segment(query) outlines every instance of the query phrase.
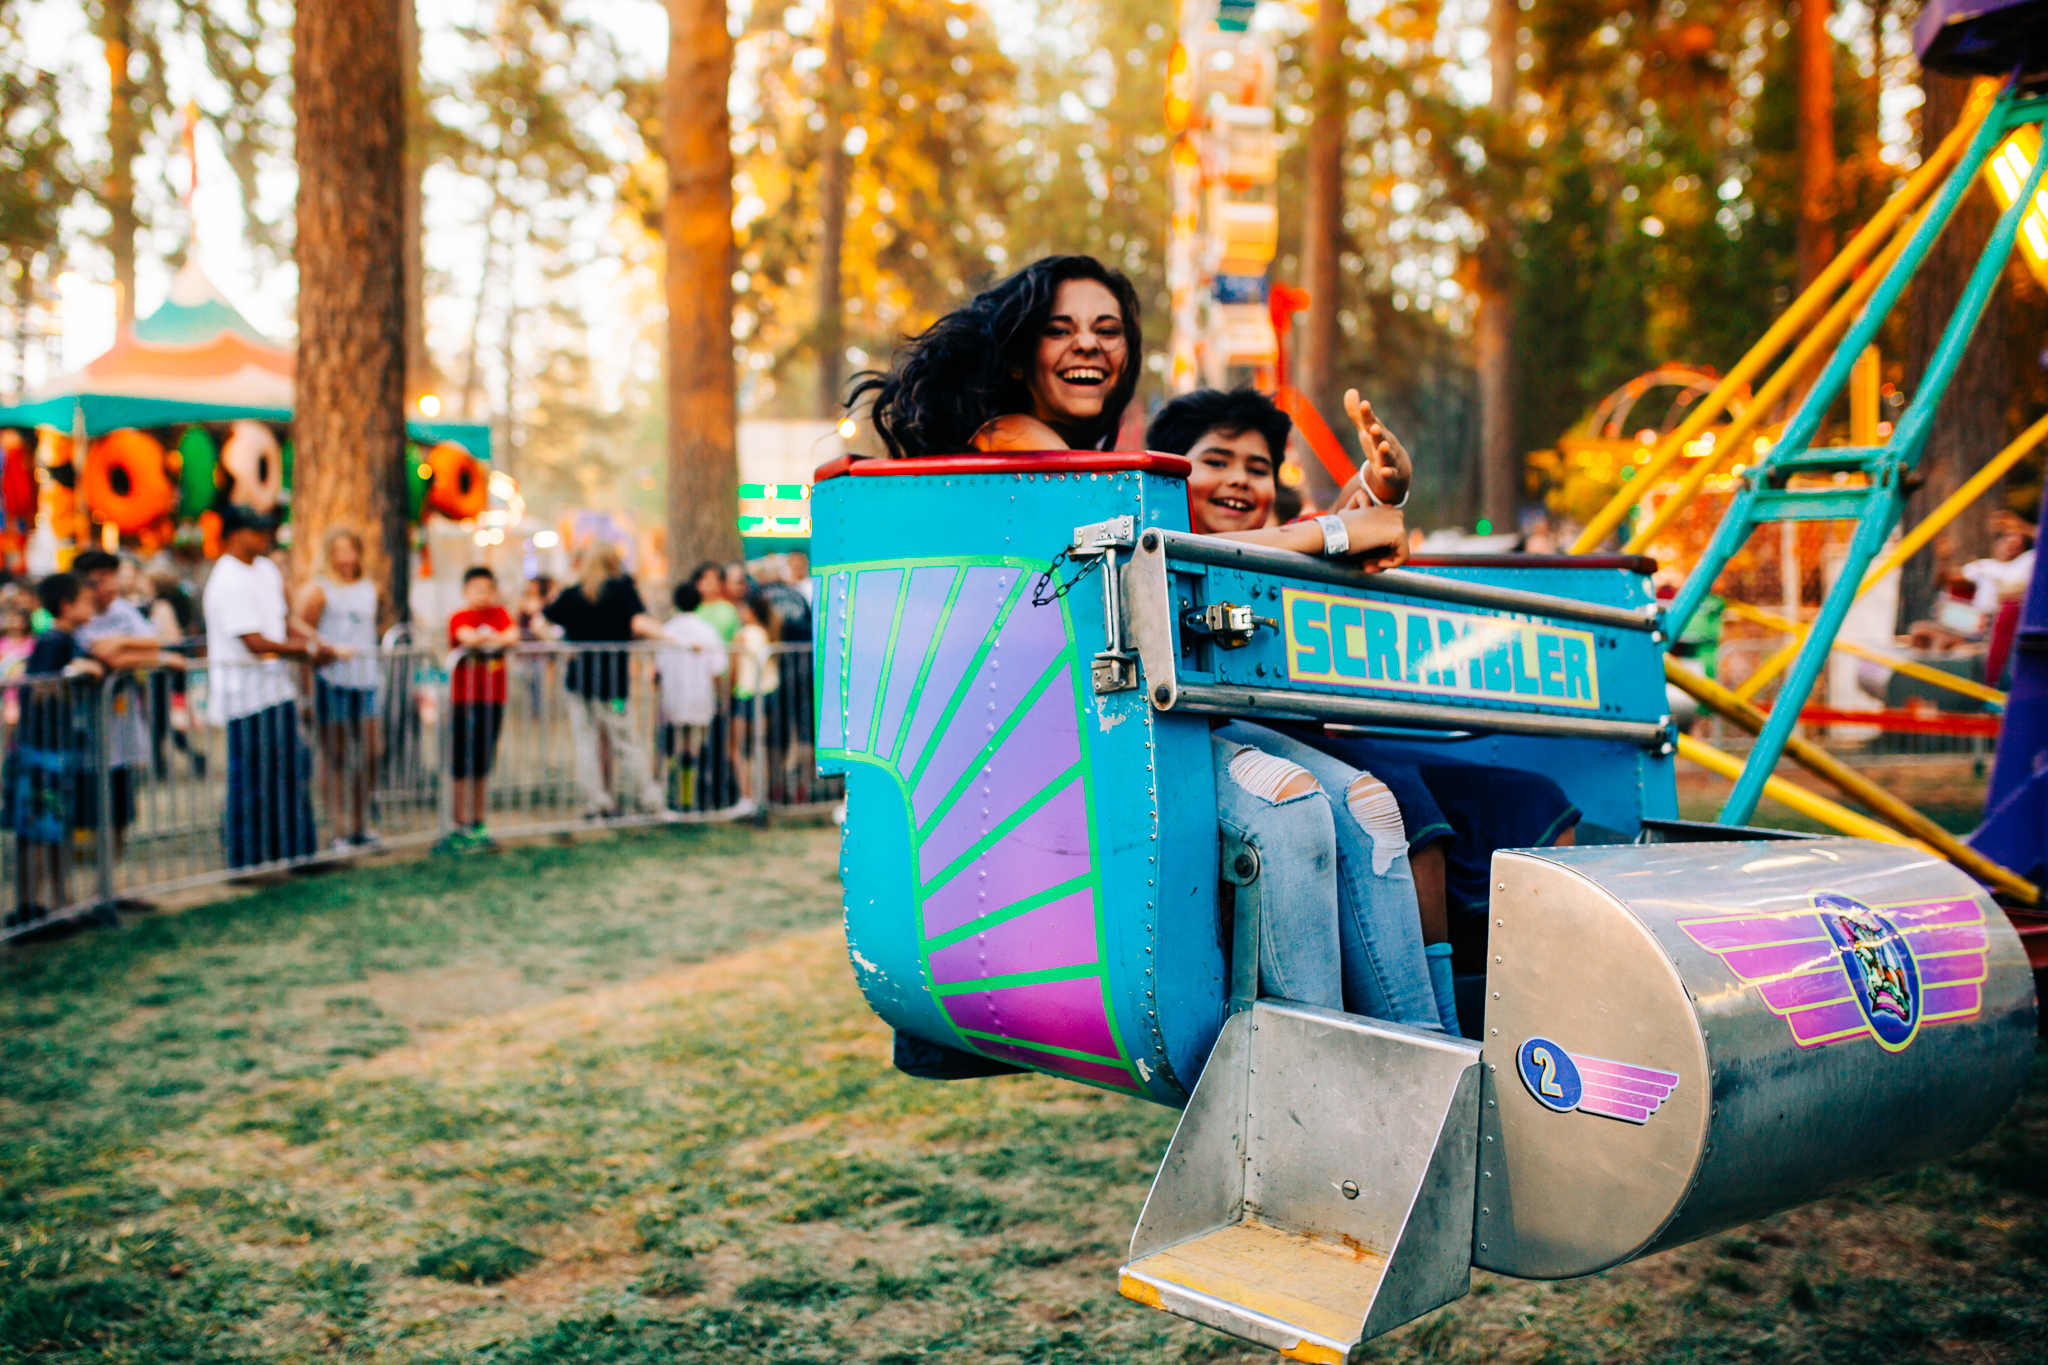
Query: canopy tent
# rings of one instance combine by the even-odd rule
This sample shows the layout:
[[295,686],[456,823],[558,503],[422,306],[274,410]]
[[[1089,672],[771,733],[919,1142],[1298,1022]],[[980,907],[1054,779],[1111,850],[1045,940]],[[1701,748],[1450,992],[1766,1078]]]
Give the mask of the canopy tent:
[[[164,305],[123,331],[112,347],[79,370],[54,380],[35,401],[0,409],[0,428],[48,428],[90,440],[113,430],[224,422],[247,418],[282,424],[290,422],[295,354],[267,338],[242,316],[194,263],[188,262],[176,275]],[[490,459],[490,432],[487,423],[407,422],[408,436],[424,444],[453,441],[481,460]]]

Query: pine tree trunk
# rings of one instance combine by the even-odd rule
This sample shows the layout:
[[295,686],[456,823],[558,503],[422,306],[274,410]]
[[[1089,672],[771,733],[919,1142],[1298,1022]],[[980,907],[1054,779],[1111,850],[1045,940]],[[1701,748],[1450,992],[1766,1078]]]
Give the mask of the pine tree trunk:
[[298,175],[296,256],[299,278],[293,513],[294,566],[302,576],[316,561],[324,534],[337,523],[355,527],[363,540],[366,574],[379,586],[385,619],[407,615],[410,526],[404,462],[405,330],[403,197],[405,125],[401,58],[400,0],[299,0],[294,24],[293,93]]
[[699,559],[735,559],[741,548],[737,527],[736,378],[732,339],[733,173],[728,108],[733,49],[723,0],[669,0],[670,44],[665,86],[667,187],[664,221],[669,346],[668,405],[668,558],[672,574],[680,575]]
[[819,195],[820,230],[817,316],[815,329],[818,370],[818,417],[836,421],[841,414],[845,355],[843,317],[843,246],[851,159],[845,148],[844,104],[848,87],[845,10],[848,0],[834,0],[830,10],[825,63],[821,73],[826,112]]
[[114,269],[118,325],[125,327],[135,321],[136,239],[140,226],[135,197],[134,164],[141,151],[141,126],[136,85],[129,75],[133,0],[102,0],[97,35],[102,41],[110,76],[110,101],[108,122],[109,168],[100,197],[111,218],[107,239]]
[[424,302],[423,207],[425,113],[419,83],[419,33],[415,0],[399,0],[401,28],[401,66],[406,116],[406,137],[403,191],[406,393],[408,420],[420,396],[437,392],[439,378],[425,339]]
[[1349,14],[1342,0],[1320,0],[1311,37],[1311,117],[1307,134],[1301,258],[1302,283],[1311,300],[1299,323],[1299,349],[1294,364],[1293,384],[1326,418],[1342,427],[1341,402],[1333,387],[1339,334],[1340,259],[1343,241],[1343,186],[1342,165],[1348,108],[1342,47]]
[[1800,215],[1796,237],[1799,288],[1803,289],[1824,270],[1836,253],[1834,222],[1836,165],[1834,139],[1833,40],[1826,27],[1831,13],[1828,0],[1799,0],[1795,26],[1796,61],[1798,73],[1797,137],[1800,173]]
[[[2007,349],[2007,288],[1995,288],[1942,400],[1918,469],[1925,481],[1909,498],[1904,524],[1910,527],[1935,508],[2000,449],[2008,436],[2006,406],[2011,377]],[[1998,210],[1989,195],[1970,190],[1914,278],[1908,302],[1907,394],[1914,395],[1938,341],[1995,225]],[[1929,615],[1937,586],[1937,557],[1952,568],[1989,552],[1991,515],[2004,506],[2002,484],[1983,495],[1902,570],[1899,629]],[[1955,124],[1968,94],[1970,79],[1923,72],[1922,155],[1927,156]]]
[[[1474,325],[1474,357],[1480,409],[1479,515],[1494,533],[1505,533],[1516,528],[1516,513],[1523,494],[1523,469],[1514,443],[1512,340],[1514,262],[1510,250],[1511,229],[1503,205],[1495,207],[1478,260],[1478,303]],[[1503,123],[1513,115],[1520,11],[1516,0],[1493,0],[1489,14],[1490,111]]]

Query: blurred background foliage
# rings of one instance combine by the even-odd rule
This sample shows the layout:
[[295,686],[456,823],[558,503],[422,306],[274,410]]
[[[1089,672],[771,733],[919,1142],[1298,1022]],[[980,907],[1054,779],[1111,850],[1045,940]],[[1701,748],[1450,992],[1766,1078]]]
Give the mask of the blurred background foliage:
[[[1617,385],[1665,359],[1726,368],[1792,295],[1798,194],[1789,0],[1520,0],[1518,85],[1511,113],[1488,108],[1482,2],[1357,0],[1347,41],[1340,382],[1377,400],[1422,459],[1421,520],[1463,521],[1479,436],[1470,340],[1477,246],[1488,230],[1504,235],[1514,263],[1516,446],[1543,449]],[[816,417],[833,378],[886,362],[896,344],[977,287],[1043,252],[1086,251],[1122,266],[1139,285],[1153,357],[1163,355],[1168,324],[1162,256],[1169,210],[1163,76],[1178,17],[1162,0],[808,0],[733,6],[737,346],[743,416]],[[414,138],[432,233],[461,236],[460,266],[427,273],[431,377],[450,414],[494,421],[506,460],[537,502],[661,507],[661,52],[628,52],[590,7],[556,0],[483,0],[459,19],[421,10],[423,60]],[[68,260],[179,250],[175,144],[184,127],[161,72],[183,52],[211,74],[198,110],[247,186],[249,251],[288,253],[255,190],[266,163],[289,164],[287,19],[283,0],[92,0],[93,32],[128,31],[130,136],[81,72],[34,70],[13,38],[0,44],[0,225],[16,347],[26,348],[30,305]],[[1916,142],[1908,9],[1865,1],[1836,10],[1837,230],[1846,237],[1911,168]],[[1274,277],[1297,277],[1311,6],[1266,3],[1254,22],[1279,36],[1282,246]],[[67,146],[49,109],[92,94],[104,134]],[[828,208],[845,223],[837,299],[819,262]],[[2044,397],[2034,341],[2021,340],[2015,411]],[[139,228],[124,248],[119,227],[123,176],[154,165],[165,180],[125,191]],[[50,0],[0,0],[0,37],[30,8]],[[612,262],[617,286],[593,299],[587,266]],[[2016,284],[2016,306],[2041,313],[2040,290]]]

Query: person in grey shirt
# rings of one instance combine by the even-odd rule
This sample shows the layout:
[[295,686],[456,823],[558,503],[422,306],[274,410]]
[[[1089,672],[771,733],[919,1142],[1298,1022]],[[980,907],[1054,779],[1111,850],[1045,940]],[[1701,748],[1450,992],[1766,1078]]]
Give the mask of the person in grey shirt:
[[[75,556],[71,571],[83,581],[96,615],[75,633],[80,646],[107,668],[114,681],[105,685],[105,754],[109,770],[110,820],[116,854],[135,811],[135,772],[150,761],[150,733],[146,710],[149,695],[130,677],[119,676],[125,671],[151,668],[160,664],[183,667],[183,658],[162,653],[158,634],[142,611],[119,593],[122,561],[112,552],[90,548]],[[137,903],[116,902],[128,908],[146,908]]]

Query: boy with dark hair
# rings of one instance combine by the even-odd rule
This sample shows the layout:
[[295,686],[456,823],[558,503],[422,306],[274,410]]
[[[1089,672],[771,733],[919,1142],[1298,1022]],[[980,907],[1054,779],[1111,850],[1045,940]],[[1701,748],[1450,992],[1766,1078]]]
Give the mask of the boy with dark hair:
[[[1317,728],[1277,723],[1270,730],[1237,722],[1225,732],[1264,730],[1257,747],[1308,769],[1339,792],[1353,820],[1338,820],[1340,864],[1372,862],[1379,877],[1397,848],[1408,855],[1432,989],[1446,1032],[1460,1031],[1451,987],[1452,911],[1468,931],[1484,932],[1491,853],[1500,848],[1572,843],[1579,813],[1555,781],[1540,774],[1512,768],[1447,761],[1379,741],[1329,735]],[[1328,527],[1363,510],[1392,510],[1405,502],[1413,468],[1405,451],[1352,390],[1345,405],[1369,454],[1367,466],[1339,495],[1340,513],[1285,527],[1268,527],[1291,421],[1265,394],[1242,388],[1233,392],[1199,391],[1168,402],[1147,428],[1147,448],[1190,458],[1190,523],[1196,531],[1314,553],[1340,553],[1348,526]]]
[[494,846],[485,824],[486,787],[503,721],[507,689],[504,651],[520,643],[519,628],[499,601],[497,580],[489,568],[479,565],[467,569],[463,581],[464,607],[449,618],[449,644],[474,656],[459,661],[451,677],[451,793],[455,828],[443,842],[445,852]]
[[102,677],[105,669],[81,648],[76,633],[92,619],[97,609],[82,580],[68,573],[56,573],[37,584],[37,597],[53,624],[35,640],[24,670],[27,675],[7,794],[17,845],[17,904],[9,924],[32,924],[67,906],[65,874],[73,828],[94,828],[98,791],[93,728],[96,692],[74,680]]

